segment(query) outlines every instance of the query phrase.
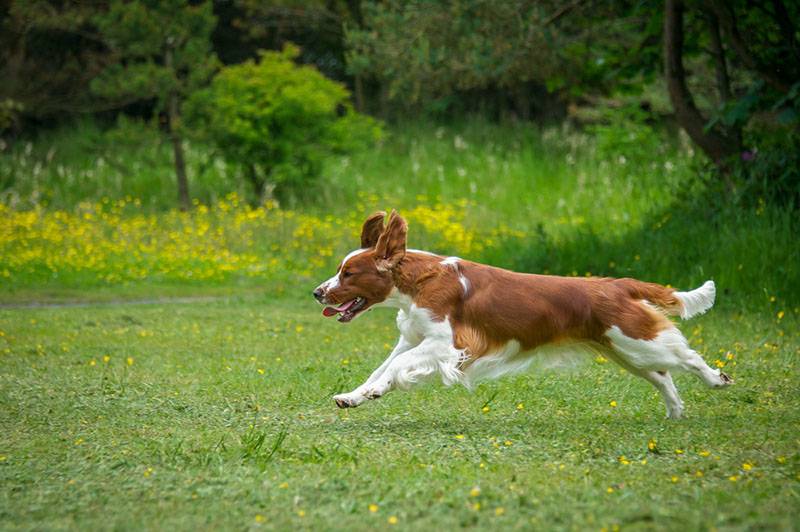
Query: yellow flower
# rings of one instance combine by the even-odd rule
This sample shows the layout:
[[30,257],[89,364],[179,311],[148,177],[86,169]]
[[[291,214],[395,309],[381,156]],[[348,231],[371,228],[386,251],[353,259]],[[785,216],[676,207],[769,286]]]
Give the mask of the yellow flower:
[[96,365],[96,361],[97,360],[94,359],[90,360],[89,364],[90,366],[94,366]]
[[698,452],[699,455],[703,457],[707,457],[711,454],[709,451],[705,450],[702,450]]
[[266,371],[262,368],[258,368],[257,371],[259,374],[263,375],[265,372]]
[[610,494],[614,492],[614,488],[610,486],[606,489],[606,492]]
[[704,474],[701,470],[697,470],[695,474],[696,477],[700,478],[704,476]]
[[671,477],[671,481],[672,483],[676,483],[680,480],[678,476],[674,475]]
[[487,405],[482,408],[482,412],[486,413],[490,411],[490,407]]
[[727,352],[725,357],[727,361],[728,359],[729,361],[734,359],[734,354],[731,352]]
[[495,508],[495,515],[497,516],[501,516],[505,513],[505,509],[502,507],[499,507]]
[[481,505],[479,502],[475,502],[474,504],[473,502],[472,508],[474,511],[478,511],[481,509]]
[[748,471],[750,471],[752,468],[752,464],[748,463],[750,462],[746,462],[742,464],[742,466],[743,470]]
[[516,407],[516,409],[521,411],[522,409],[523,411],[524,407],[523,403],[518,403]]
[[651,451],[656,451],[657,447],[657,440],[653,439],[650,439],[648,442],[648,450]]
[[684,453],[685,452],[681,449],[675,449],[675,454],[676,454],[680,455]]
[[719,368],[723,368],[725,366],[725,362],[722,361],[718,359],[717,358],[714,362],[714,365]]
[[390,525],[394,525],[398,523],[398,519],[396,516],[392,515],[387,519],[387,521]]
[[128,366],[132,366],[134,362],[134,359],[131,357],[127,357],[126,362]]
[[108,355],[104,355],[102,359],[104,363],[108,363],[110,360],[110,356]]
[[303,517],[306,515],[306,511],[301,509],[297,511],[297,515],[302,518]]
[[611,400],[613,401],[610,401],[609,405],[613,408],[617,407],[617,401],[615,400]]
[[369,503],[368,509],[370,513],[375,513],[378,511],[379,507],[377,504],[373,503],[371,503],[370,505]]
[[738,478],[740,478],[736,475],[731,475],[728,479],[730,480],[728,481],[734,482],[738,481]]
[[512,446],[513,444],[513,442],[509,440],[505,440],[504,443],[505,446]]
[[279,488],[284,489],[288,488],[289,486],[288,482],[284,482],[279,485]]
[[458,440],[462,440],[466,437],[462,434],[458,434],[453,437]]
[[785,314],[783,310],[782,310],[778,312],[777,315],[778,320],[781,320],[784,316]]
[[264,516],[260,514],[256,514],[255,519],[255,520],[257,523],[261,523],[265,520]]
[[304,328],[303,326],[298,324],[295,328],[295,329],[297,333],[301,333],[302,332]]
[[476,486],[472,488],[469,493],[471,497],[477,497],[480,495],[481,491],[479,487]]

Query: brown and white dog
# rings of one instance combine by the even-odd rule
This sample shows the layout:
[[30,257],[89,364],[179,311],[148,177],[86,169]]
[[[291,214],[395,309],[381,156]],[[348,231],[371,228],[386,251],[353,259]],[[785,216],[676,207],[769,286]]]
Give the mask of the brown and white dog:
[[384,227],[385,212],[372,214],[363,225],[360,248],[345,256],[335,276],[315,288],[314,297],[325,306],[323,314],[347,323],[374,306],[398,307],[397,324],[401,336],[388,358],[354,391],[333,397],[339,407],[356,407],[366,400],[380,397],[395,388],[404,388],[438,372],[446,386],[459,382],[468,386],[477,381],[525,369],[537,356],[590,347],[654,385],[663,397],[669,418],[680,418],[684,409],[669,372],[677,369],[692,372],[713,388],[733,383],[727,375],[709,367],[665,315],[679,315],[683,320],[706,311],[714,304],[715,286],[711,280],[694,291],[681,292],[653,283],[630,279],[576,278],[518,273],[457,258],[406,248],[407,223],[393,210]]

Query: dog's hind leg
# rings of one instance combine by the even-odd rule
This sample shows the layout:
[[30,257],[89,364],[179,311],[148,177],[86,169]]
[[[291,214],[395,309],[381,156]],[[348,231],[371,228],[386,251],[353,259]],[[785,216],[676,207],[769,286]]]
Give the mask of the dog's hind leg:
[[[669,411],[671,407],[668,396],[674,388],[671,378],[667,380],[669,370],[679,370],[691,372],[698,376],[710,387],[721,387],[733,382],[727,375],[709,367],[698,353],[690,348],[687,341],[680,331],[673,326],[660,331],[655,337],[649,340],[632,338],[623,333],[619,327],[613,325],[606,333],[619,363],[633,372],[644,372],[641,376],[654,384],[662,393]],[[676,417],[670,413],[670,417]]]
[[676,388],[668,371],[655,371],[638,369],[629,364],[626,360],[626,354],[614,350],[610,350],[603,354],[631,373],[648,381],[657,389],[665,403],[668,418],[675,419],[679,419],[682,415],[684,406]]

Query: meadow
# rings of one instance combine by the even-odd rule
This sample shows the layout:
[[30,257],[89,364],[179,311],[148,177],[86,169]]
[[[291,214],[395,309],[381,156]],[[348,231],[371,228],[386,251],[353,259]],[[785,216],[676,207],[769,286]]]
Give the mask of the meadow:
[[[591,131],[471,122],[434,127],[411,123],[394,127],[382,144],[369,152],[331,160],[317,183],[254,207],[237,170],[199,145],[188,146],[195,208],[186,214],[175,210],[169,148],[135,122],[123,122],[108,132],[89,122],[20,143],[0,158],[0,497],[0,526],[4,529],[288,529],[432,528],[437,527],[593,529],[794,529],[800,513],[800,406],[797,365],[800,354],[800,253],[797,212],[765,201],[755,189],[723,193],[684,139],[672,140],[644,126],[598,127]],[[354,388],[381,362],[396,339],[392,312],[377,310],[346,326],[324,318],[309,293],[356,244],[361,221],[372,210],[396,208],[410,221],[410,246],[522,270],[567,275],[631,276],[689,289],[712,277],[718,285],[718,304],[709,314],[681,325],[694,348],[737,381],[729,390],[709,390],[688,374],[675,379],[688,410],[685,420],[666,420],[657,392],[599,356],[568,368],[534,371],[469,390],[432,383],[345,411],[336,409],[330,396]]]

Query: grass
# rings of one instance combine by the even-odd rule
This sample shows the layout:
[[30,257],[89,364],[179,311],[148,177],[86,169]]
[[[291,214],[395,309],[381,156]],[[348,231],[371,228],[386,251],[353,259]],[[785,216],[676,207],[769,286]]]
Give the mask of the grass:
[[[199,145],[187,146],[196,210],[176,213],[168,145],[132,121],[107,132],[88,122],[20,144],[0,158],[0,490],[0,529],[244,529],[507,528],[598,529],[794,528],[800,515],[799,390],[800,253],[797,212],[753,198],[739,202],[718,194],[684,139],[670,142],[642,125],[597,127],[593,133],[469,122],[439,128],[410,123],[394,128],[387,141],[369,152],[331,160],[320,179],[279,206],[246,207],[247,187],[236,170]],[[652,387],[599,358],[567,370],[531,373],[480,386],[476,392],[430,384],[346,411],[336,410],[330,396],[354,388],[383,359],[396,337],[391,313],[379,310],[346,327],[322,318],[307,294],[356,243],[361,220],[370,211],[395,207],[409,219],[411,246],[527,271],[573,275],[632,276],[689,289],[712,277],[719,287],[718,308],[683,327],[697,351],[737,380],[732,389],[714,392],[686,374],[675,379],[688,408],[686,420],[664,421],[662,402]],[[35,306],[51,300],[69,306]]]
[[798,311],[777,300],[766,313],[747,313],[728,303],[683,326],[693,345],[735,378],[737,384],[726,391],[711,391],[690,375],[675,379],[687,406],[687,417],[679,421],[664,420],[663,405],[652,387],[607,363],[591,359],[574,369],[530,373],[481,386],[475,393],[434,384],[392,394],[351,411],[336,410],[330,396],[356,386],[382,360],[395,338],[392,312],[378,310],[347,326],[323,318],[312,301],[261,297],[186,304],[98,305],[76,308],[0,309],[0,529],[371,529],[395,525],[406,530],[456,527],[579,529],[646,528],[793,529],[800,517],[800,456],[797,437],[800,420]]

